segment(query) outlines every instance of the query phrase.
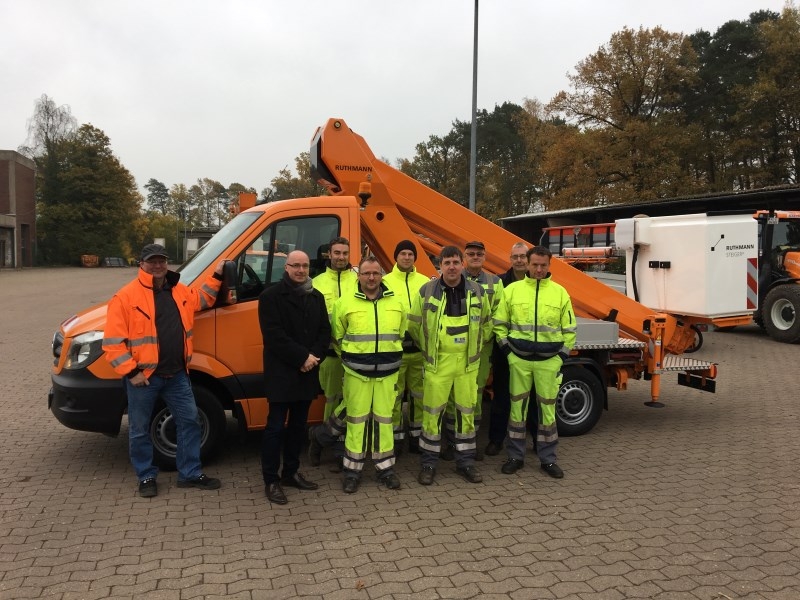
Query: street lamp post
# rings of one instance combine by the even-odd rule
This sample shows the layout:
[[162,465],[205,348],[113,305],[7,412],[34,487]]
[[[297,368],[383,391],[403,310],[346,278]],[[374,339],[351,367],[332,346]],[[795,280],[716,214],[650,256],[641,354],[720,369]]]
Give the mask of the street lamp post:
[[478,8],[479,0],[475,0],[474,19],[474,39],[473,62],[472,110],[470,152],[469,209],[475,213],[476,207],[476,164],[477,142],[477,123],[476,119],[477,109],[477,67],[478,45]]

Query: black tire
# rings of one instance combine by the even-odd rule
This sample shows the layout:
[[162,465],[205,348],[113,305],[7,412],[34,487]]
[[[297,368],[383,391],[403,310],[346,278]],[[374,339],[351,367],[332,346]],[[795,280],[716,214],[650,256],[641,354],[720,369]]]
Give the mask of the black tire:
[[768,335],[779,342],[788,343],[800,343],[800,284],[783,284],[774,288],[767,293],[761,312],[761,320]]
[[694,331],[695,337],[693,345],[685,349],[683,353],[693,353],[697,351],[702,347],[703,343],[703,335],[701,331],[693,324],[690,328]]
[[559,435],[565,437],[582,435],[590,431],[597,423],[601,417],[604,405],[604,391],[602,383],[594,373],[588,369],[577,366],[567,366],[562,369],[563,377],[556,401],[556,421]]
[[[213,394],[205,388],[193,386],[193,390],[201,424],[201,461],[204,463],[216,453],[223,439],[226,428],[226,419],[224,411],[219,402]],[[163,470],[172,471],[176,470],[176,428],[170,412],[163,402],[159,402],[156,406],[150,424],[150,435],[153,446],[153,463]]]

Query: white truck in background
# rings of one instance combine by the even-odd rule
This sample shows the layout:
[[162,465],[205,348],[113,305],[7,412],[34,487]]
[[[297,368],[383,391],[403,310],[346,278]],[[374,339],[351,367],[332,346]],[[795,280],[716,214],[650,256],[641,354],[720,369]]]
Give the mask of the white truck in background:
[[[755,321],[774,339],[787,343],[800,343],[800,226],[800,211],[759,211],[755,213],[708,213],[655,217],[638,216],[604,224],[576,225],[546,228],[542,240],[556,255],[648,307],[679,317],[696,331],[696,342],[691,350],[697,350],[702,344],[702,332],[711,328],[725,329]],[[608,273],[604,269],[623,256],[625,261],[624,275]]]

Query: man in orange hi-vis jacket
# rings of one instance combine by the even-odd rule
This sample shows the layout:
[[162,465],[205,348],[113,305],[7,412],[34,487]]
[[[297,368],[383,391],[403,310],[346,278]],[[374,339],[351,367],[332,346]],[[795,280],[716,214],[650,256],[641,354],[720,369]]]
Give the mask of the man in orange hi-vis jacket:
[[118,291],[108,304],[106,328],[102,345],[107,359],[124,380],[128,399],[129,443],[130,459],[138,477],[140,497],[157,496],[156,478],[159,470],[153,463],[153,447],[149,432],[150,420],[156,400],[161,397],[171,412],[177,427],[177,453],[178,487],[193,487],[203,489],[217,489],[221,485],[219,480],[205,475],[202,471],[200,459],[201,428],[187,368],[192,356],[192,331],[195,312],[213,306],[222,281],[224,260],[218,264],[214,273],[198,291],[179,283],[180,274],[168,270],[166,249],[157,243],[143,247],[137,278]]

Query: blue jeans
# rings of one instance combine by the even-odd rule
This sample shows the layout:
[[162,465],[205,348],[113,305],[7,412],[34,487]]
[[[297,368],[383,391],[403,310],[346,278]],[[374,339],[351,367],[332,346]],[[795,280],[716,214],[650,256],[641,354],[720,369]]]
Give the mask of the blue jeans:
[[187,480],[199,477],[202,473],[200,458],[201,427],[189,377],[183,370],[168,379],[153,375],[149,379],[149,386],[134,387],[127,378],[125,379],[128,399],[129,445],[130,460],[140,481],[158,475],[158,468],[153,465],[153,448],[149,432],[149,428],[154,407],[159,397],[163,400],[171,412],[176,425],[177,437],[176,463],[179,480]]

